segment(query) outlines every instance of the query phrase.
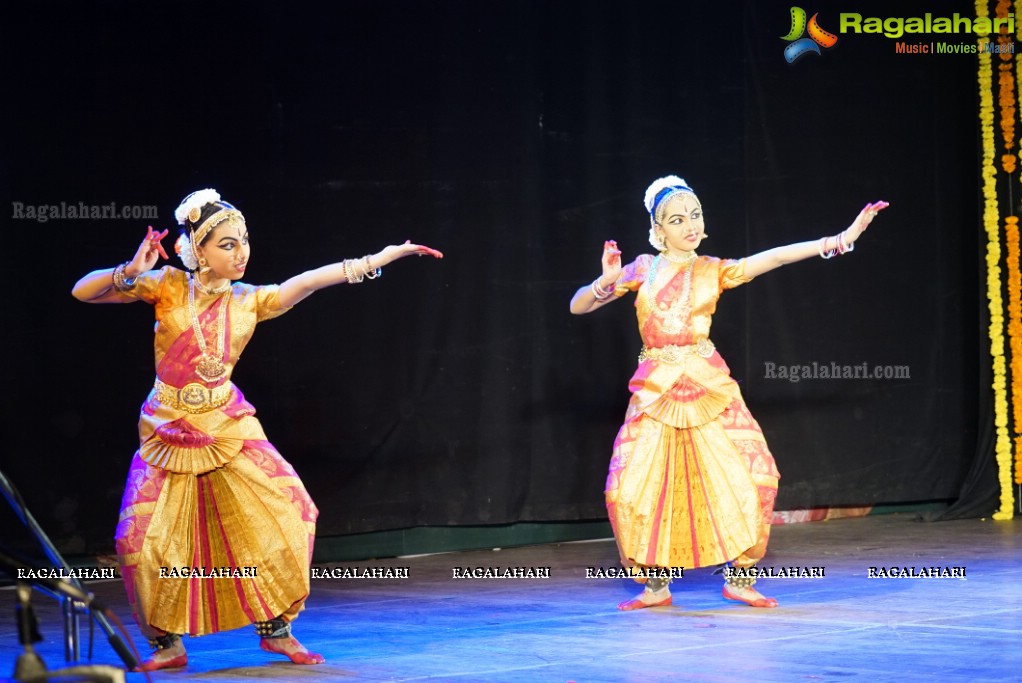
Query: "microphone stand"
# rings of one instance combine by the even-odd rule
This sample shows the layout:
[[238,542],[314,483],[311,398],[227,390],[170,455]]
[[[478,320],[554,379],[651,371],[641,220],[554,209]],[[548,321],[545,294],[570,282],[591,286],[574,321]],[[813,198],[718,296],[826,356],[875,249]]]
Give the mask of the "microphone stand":
[[[67,661],[77,661],[79,652],[78,641],[76,599],[87,607],[90,603],[97,606],[97,610],[89,609],[89,614],[105,633],[112,648],[117,652],[128,671],[134,670],[139,663],[128,647],[116,632],[91,595],[85,591],[81,583],[73,574],[70,567],[54,546],[25,505],[17,491],[1,470],[0,472],[0,490],[21,520],[35,537],[54,566],[65,568],[68,578],[57,581],[40,583],[49,588],[63,593],[65,604],[65,654]],[[68,587],[75,589],[78,597],[69,591]]]

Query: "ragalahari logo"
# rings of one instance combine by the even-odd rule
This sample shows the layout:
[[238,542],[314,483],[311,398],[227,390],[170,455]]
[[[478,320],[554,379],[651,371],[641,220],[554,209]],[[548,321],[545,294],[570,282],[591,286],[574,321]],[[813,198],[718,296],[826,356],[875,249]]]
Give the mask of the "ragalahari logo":
[[[833,47],[838,41],[837,36],[821,28],[817,21],[818,14],[814,14],[809,20],[807,25],[805,10],[799,7],[791,7],[791,30],[782,39],[790,43],[784,50],[784,56],[787,62],[791,64],[810,52],[821,54],[820,47],[827,48]],[[802,37],[808,28],[808,37]]]

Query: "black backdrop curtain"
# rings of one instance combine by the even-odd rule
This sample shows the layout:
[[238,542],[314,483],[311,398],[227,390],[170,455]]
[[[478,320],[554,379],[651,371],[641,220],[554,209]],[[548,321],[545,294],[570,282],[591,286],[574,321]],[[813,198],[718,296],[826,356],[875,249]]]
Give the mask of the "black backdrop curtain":
[[[842,34],[836,46],[788,65],[782,56],[790,3],[433,2],[363,0],[323,8],[263,1],[233,5],[97,3],[8,7],[2,157],[8,297],[2,466],[65,551],[109,549],[139,406],[152,383],[151,310],[146,306],[85,306],[68,294],[79,275],[129,259],[150,220],[18,220],[14,205],[105,204],[158,206],[157,227],[173,227],[172,209],[191,190],[213,186],[247,215],[254,248],[247,281],[275,283],[306,269],[409,239],[445,250],[444,261],[408,260],[389,266],[378,281],[319,292],[279,320],[261,326],[233,378],[258,409],[268,436],[299,471],[321,510],[320,535],[420,526],[603,518],[602,483],[639,345],[632,307],[624,302],[584,318],[567,314],[571,293],[598,273],[602,240],[616,237],[627,259],[649,250],[641,195],[653,177],[679,172],[697,189],[708,216],[704,252],[728,258],[838,232],[869,199],[892,202],[850,256],[786,267],[722,297],[712,334],[770,441],[783,476],[777,508],[954,499],[972,462],[977,438],[978,230],[975,56],[896,54],[893,39]],[[788,381],[769,377],[769,369],[813,364],[908,366],[909,378]],[[901,16],[925,10],[921,3],[859,2],[863,16]],[[839,2],[815,6],[822,27],[837,32]],[[941,3],[941,11],[971,16],[972,3]]]

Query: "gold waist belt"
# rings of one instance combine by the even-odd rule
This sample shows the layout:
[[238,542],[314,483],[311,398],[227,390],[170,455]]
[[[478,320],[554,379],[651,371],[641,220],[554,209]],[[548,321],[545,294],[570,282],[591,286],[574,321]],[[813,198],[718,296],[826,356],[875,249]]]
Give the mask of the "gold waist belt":
[[229,401],[233,391],[233,385],[230,381],[214,388],[208,388],[198,383],[191,383],[182,388],[178,388],[165,383],[157,379],[154,385],[157,400],[164,405],[174,409],[194,414],[207,412],[223,406]]
[[639,363],[649,360],[655,360],[666,363],[681,363],[685,357],[694,354],[707,358],[713,355],[715,348],[714,344],[708,339],[704,338],[694,344],[686,345],[668,345],[661,347],[643,347],[638,358]]

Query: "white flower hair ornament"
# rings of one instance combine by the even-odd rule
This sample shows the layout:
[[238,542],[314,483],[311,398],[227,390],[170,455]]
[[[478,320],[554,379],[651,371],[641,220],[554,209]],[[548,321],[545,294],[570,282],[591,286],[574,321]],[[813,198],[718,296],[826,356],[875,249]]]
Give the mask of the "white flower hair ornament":
[[199,266],[197,254],[191,241],[187,227],[188,221],[193,225],[200,219],[203,207],[208,204],[219,202],[222,198],[216,190],[207,188],[189,194],[175,210],[175,217],[177,221],[184,229],[175,244],[175,251],[187,269],[195,271]]
[[644,205],[647,212],[652,216],[656,206],[657,196],[664,190],[671,188],[682,188],[695,194],[684,179],[674,175],[670,175],[655,180],[647,189],[644,198]]
[[199,265],[194,252],[189,238],[186,233],[181,233],[176,242],[174,249],[183,264],[188,270],[193,271],[197,269]]
[[175,217],[179,225],[185,226],[186,221],[196,222],[200,217],[202,208],[207,204],[220,201],[221,197],[217,191],[213,189],[204,189],[192,193],[186,197],[175,211]]

